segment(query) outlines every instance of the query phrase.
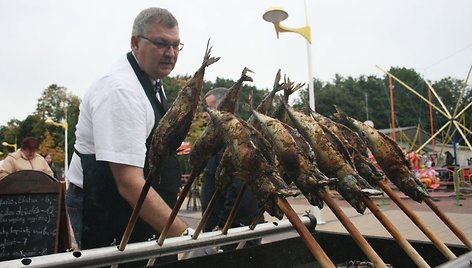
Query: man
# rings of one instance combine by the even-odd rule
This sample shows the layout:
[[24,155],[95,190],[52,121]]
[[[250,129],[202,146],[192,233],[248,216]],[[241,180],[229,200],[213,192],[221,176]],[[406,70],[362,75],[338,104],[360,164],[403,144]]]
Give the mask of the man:
[[6,176],[17,171],[24,170],[36,170],[41,171],[49,175],[49,176],[53,176],[53,172],[43,157],[36,153],[39,147],[39,143],[37,139],[33,137],[27,137],[23,139],[21,148],[15,152],[8,154],[0,166],[0,180]]
[[[233,181],[222,196],[217,201],[212,211],[203,228],[204,233],[217,229],[222,229],[235,202],[236,198],[242,187],[244,182],[238,178],[234,178]],[[253,193],[247,188],[243,196],[238,210],[231,226],[232,228],[250,225],[260,211],[258,202]],[[201,194],[202,212],[205,211],[215,191],[215,174],[223,153],[223,149],[220,153],[210,159],[205,169],[203,179]],[[206,92],[205,99],[209,108],[216,109],[229,90],[225,88],[219,87]],[[247,241],[246,246],[252,246],[260,243],[260,239]],[[221,248],[224,250],[234,249],[236,245],[231,245]],[[209,120],[208,115],[204,112],[203,117]]]
[[[180,41],[178,22],[170,12],[161,8],[149,8],[142,11],[136,18],[133,25],[131,40],[132,51],[122,58],[95,81],[86,93],[80,106],[80,113],[76,133],[75,149],[67,176],[70,183],[66,198],[77,243],[83,249],[119,244],[133,209],[142,190],[148,170],[147,165],[146,154],[154,130],[167,109],[165,95],[159,87],[162,79],[168,76],[175,66],[182,45]],[[173,157],[166,162],[161,175],[160,185],[153,185],[145,199],[138,220],[130,238],[129,242],[144,241],[158,234],[164,227],[176,199],[180,181],[180,174],[177,158]],[[169,236],[178,236],[186,232],[187,225],[177,217],[169,231]]]

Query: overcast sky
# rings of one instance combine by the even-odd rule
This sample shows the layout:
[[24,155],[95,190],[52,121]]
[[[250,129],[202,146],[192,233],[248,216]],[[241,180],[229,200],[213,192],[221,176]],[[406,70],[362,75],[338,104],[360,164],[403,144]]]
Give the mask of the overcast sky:
[[346,76],[372,75],[383,76],[377,65],[385,69],[392,67],[405,67],[414,69],[426,78],[433,81],[450,76],[464,80],[472,61],[472,0],[399,0],[395,1],[373,0],[352,1],[346,0],[289,0],[285,1],[259,0],[220,1],[216,0],[121,1],[113,0],[51,1],[0,0],[0,27],[1,31],[0,54],[0,126],[14,118],[23,120],[34,111],[41,92],[53,83],[65,87],[80,98],[99,72],[130,50],[129,42],[132,23],[135,17],[142,9],[152,6],[164,7],[171,11],[179,21],[182,42],[186,45],[172,74],[193,74],[201,64],[207,40],[211,39],[214,56],[220,56],[221,60],[208,68],[204,79],[212,81],[217,77],[237,79],[245,66],[253,70],[254,85],[260,88],[271,88],[275,74],[279,68],[295,82],[308,82],[307,48],[305,38],[293,33],[282,33],[277,40],[273,25],[264,21],[261,15],[271,6],[282,6],[290,15],[281,25],[294,28],[304,26],[307,18],[312,31],[311,59],[314,77],[326,81],[331,81],[336,73]]

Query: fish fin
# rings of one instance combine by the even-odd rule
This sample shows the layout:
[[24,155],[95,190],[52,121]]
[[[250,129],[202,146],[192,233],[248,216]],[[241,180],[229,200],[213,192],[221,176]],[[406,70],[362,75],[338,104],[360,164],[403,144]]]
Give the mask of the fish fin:
[[336,105],[334,105],[336,112],[332,114],[333,119],[338,122],[342,124],[346,124],[350,122],[349,121],[347,114],[340,108]]
[[281,74],[281,70],[280,68],[276,74],[274,81],[274,83],[273,87],[272,92],[275,92],[273,93],[275,96],[275,93],[281,90],[279,82],[280,82]]

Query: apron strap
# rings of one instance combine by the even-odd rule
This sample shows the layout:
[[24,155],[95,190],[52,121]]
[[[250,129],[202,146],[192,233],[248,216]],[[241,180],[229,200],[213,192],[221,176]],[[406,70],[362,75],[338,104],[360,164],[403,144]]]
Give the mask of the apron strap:
[[[146,74],[139,66],[135,58],[131,52],[127,52],[127,58],[140,82],[144,90],[146,95],[152,106],[154,113],[155,119],[153,127],[149,135],[146,140],[146,148],[148,152],[151,144],[152,139],[152,135],[157,127],[160,120],[166,112],[166,110],[162,103],[158,100],[156,95],[155,95],[153,86],[149,78]],[[149,171],[149,162],[146,156],[144,168],[144,172],[145,178]]]

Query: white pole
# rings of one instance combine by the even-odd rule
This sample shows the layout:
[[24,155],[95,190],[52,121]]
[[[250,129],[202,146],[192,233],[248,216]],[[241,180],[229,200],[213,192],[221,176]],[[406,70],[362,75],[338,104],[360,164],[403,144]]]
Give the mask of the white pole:
[[308,83],[309,99],[309,103],[311,110],[315,111],[315,98],[314,93],[313,76],[311,56],[311,45],[307,40],[307,52],[308,72]]
[[64,130],[65,140],[65,150],[64,169],[64,179],[66,183],[66,187],[68,187],[68,181],[66,176],[68,171],[68,129],[67,114],[67,110],[66,110],[64,122],[64,126],[65,132]]
[[[311,47],[311,43],[307,40],[306,42],[307,52],[308,75],[308,83],[309,103],[310,109],[315,112],[315,102],[313,74],[312,63]],[[314,206],[314,214],[317,220],[318,224],[324,224],[326,223],[323,219],[321,211],[318,207]],[[309,25],[308,22],[307,5],[305,0],[304,5],[305,9],[306,25]]]
[[[315,111],[315,97],[314,92],[313,77],[312,62],[311,47],[311,43],[307,40],[306,44],[307,50],[307,54],[308,74],[308,80],[309,102],[310,108],[311,110]],[[307,4],[306,0],[304,1],[305,13],[306,25],[309,25],[308,20],[307,8]],[[311,27],[310,30],[311,32]]]

